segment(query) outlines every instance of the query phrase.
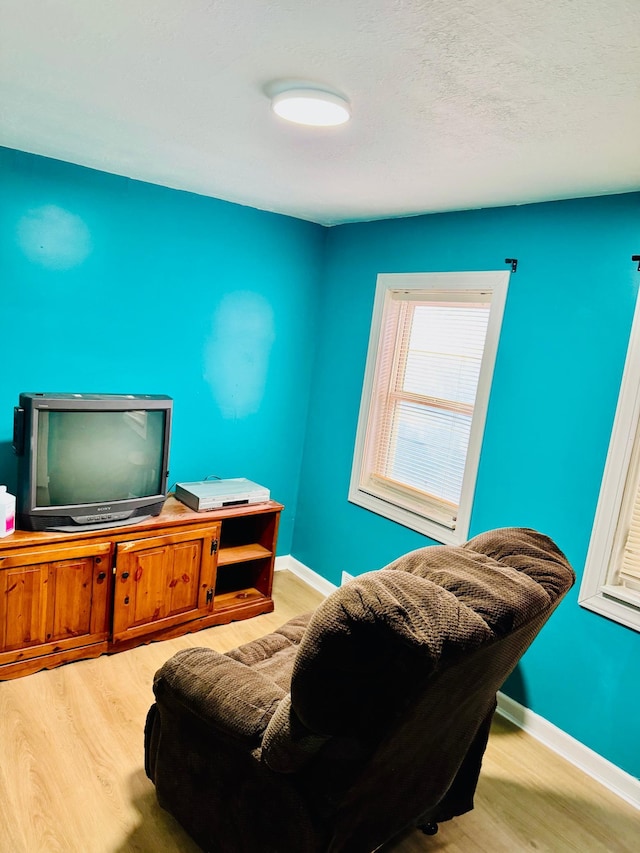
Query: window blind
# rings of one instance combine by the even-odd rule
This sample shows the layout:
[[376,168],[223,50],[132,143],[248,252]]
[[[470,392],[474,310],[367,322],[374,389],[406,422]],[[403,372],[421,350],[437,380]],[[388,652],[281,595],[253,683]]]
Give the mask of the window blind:
[[636,475],[636,481],[634,485],[634,496],[622,553],[622,557],[617,578],[617,582],[623,586],[640,593],[640,484]]
[[478,292],[453,294],[449,292],[391,290],[384,308],[361,484],[379,495],[389,491],[409,509],[427,502],[440,522],[454,528],[463,481],[473,413],[489,319],[491,294]]

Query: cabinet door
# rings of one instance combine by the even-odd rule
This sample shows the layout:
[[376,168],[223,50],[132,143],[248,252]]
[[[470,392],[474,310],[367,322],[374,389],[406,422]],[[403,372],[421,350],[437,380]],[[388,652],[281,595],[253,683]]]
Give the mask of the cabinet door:
[[204,528],[119,543],[117,547],[113,626],[113,642],[120,642],[174,627],[212,612],[220,524],[213,524]]
[[76,547],[40,549],[4,557],[0,561],[0,665],[104,641],[108,635],[108,600],[110,555],[111,544],[105,543]]

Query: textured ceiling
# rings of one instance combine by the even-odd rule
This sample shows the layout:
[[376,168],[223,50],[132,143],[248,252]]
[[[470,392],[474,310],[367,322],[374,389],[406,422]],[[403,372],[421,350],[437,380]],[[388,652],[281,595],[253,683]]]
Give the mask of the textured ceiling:
[[[339,222],[640,190],[640,0],[361,0],[134,0],[2,0],[0,7],[0,144],[101,170],[329,224]],[[281,78],[326,84],[350,98],[354,119],[342,128],[312,129],[288,124],[272,115],[264,87]]]

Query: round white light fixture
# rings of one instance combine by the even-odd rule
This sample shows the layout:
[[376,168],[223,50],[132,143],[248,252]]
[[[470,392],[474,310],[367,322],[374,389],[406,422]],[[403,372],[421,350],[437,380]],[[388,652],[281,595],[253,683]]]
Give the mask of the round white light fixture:
[[310,126],[335,126],[340,125],[348,121],[351,115],[349,103],[339,95],[321,90],[299,88],[287,90],[275,95],[272,100],[272,109],[279,116],[287,121]]

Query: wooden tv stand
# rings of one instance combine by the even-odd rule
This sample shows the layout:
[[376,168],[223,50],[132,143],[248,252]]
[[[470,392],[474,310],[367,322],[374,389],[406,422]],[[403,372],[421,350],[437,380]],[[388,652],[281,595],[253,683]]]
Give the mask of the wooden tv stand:
[[273,501],[198,514],[169,496],[160,515],[126,527],[71,533],[18,531],[0,542],[0,680],[21,676],[71,661],[116,651],[272,611],[272,584],[278,526],[282,505]]

